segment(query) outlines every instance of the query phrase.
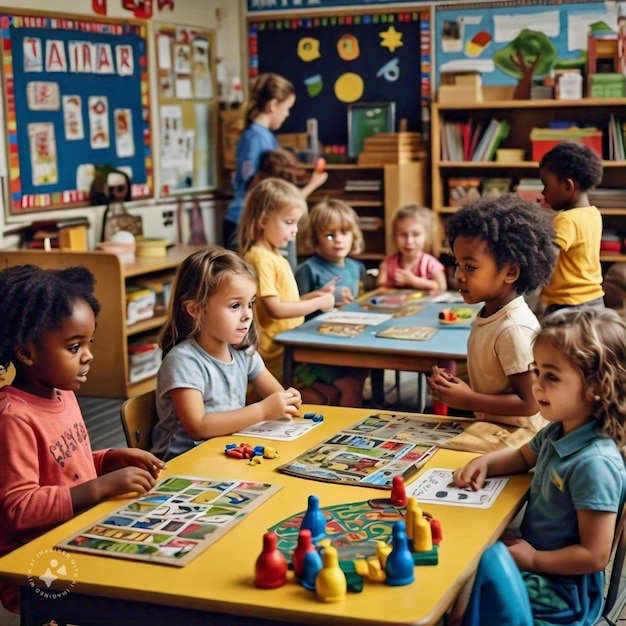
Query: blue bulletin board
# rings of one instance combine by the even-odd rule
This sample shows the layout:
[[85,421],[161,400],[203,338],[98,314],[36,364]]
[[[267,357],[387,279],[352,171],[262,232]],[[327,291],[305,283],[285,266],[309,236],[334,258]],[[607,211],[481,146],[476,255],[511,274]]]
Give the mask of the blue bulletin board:
[[7,126],[10,211],[16,213],[86,205],[97,165],[111,165],[128,173],[132,182],[132,199],[152,196],[152,161],[150,151],[150,123],[145,25],[58,17],[0,15]]
[[296,91],[296,102],[287,119],[280,129],[280,133],[306,133],[308,118],[317,118],[319,139],[325,145],[348,145],[348,108],[349,104],[395,102],[396,131],[399,120],[406,119],[408,131],[421,130],[420,88],[421,78],[420,21],[423,16],[416,10],[376,12],[353,15],[295,17],[287,19],[249,19],[248,26],[249,64],[251,81],[260,73],[273,72],[283,75],[293,83]]
[[[519,2],[469,3],[449,5],[436,8],[434,38],[436,66],[433,79],[435,83],[439,82],[441,72],[479,71],[484,85],[515,85],[518,79],[498,68],[494,62],[494,53],[503,49],[525,29],[537,31],[546,36],[556,52],[556,60],[563,62],[581,60],[583,66],[587,47],[587,34],[591,24],[604,22],[610,29],[617,30],[618,2],[572,0],[561,2],[547,2],[543,0],[524,0]],[[537,74],[537,79],[544,76]]]

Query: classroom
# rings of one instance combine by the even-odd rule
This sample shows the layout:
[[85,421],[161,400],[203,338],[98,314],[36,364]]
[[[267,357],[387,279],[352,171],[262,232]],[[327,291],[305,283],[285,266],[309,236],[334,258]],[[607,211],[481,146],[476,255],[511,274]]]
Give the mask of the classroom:
[[58,11],[42,0],[5,0],[0,7],[0,147],[0,495],[0,626],[176,623],[409,625],[626,624],[626,464],[626,150],[626,1],[609,0],[66,0]]

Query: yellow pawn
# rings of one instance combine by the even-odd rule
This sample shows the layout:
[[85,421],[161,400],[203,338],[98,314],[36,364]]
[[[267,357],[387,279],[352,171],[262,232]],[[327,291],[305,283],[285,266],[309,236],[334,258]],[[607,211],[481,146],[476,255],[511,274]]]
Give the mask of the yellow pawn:
[[377,541],[377,556],[383,570],[385,570],[387,558],[392,550],[392,546],[382,541]]
[[419,513],[415,519],[413,529],[413,552],[426,552],[432,550],[433,545],[432,542],[432,534],[429,521],[423,517],[421,510]]
[[347,582],[344,574],[338,564],[338,556],[336,548],[329,546],[324,549],[322,556],[323,567],[318,573],[315,580],[315,588],[318,599],[326,603],[337,602],[343,600],[347,592]]
[[407,537],[407,539],[413,539],[415,521],[418,515],[422,516],[422,512],[418,505],[417,499],[414,497],[409,497],[406,508],[405,519],[404,519]]

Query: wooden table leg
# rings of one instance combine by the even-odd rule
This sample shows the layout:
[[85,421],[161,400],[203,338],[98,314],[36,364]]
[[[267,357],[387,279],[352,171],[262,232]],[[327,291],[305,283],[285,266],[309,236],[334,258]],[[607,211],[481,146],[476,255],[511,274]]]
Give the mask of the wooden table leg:
[[384,374],[385,370],[379,369],[371,369],[372,402],[376,405],[380,406],[384,404],[385,400],[384,381]]

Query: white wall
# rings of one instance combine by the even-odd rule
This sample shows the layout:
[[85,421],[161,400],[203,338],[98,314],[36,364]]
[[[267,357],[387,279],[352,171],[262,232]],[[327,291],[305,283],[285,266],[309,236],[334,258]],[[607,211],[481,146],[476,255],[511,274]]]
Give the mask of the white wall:
[[[175,0],[174,10],[158,11],[155,0],[153,22],[187,25],[213,29],[216,34],[216,56],[221,59],[229,79],[233,75],[242,76],[242,48],[241,41],[242,23],[245,13],[245,0]],[[90,220],[89,238],[90,246],[94,247],[100,236],[104,207],[89,207],[23,214],[18,216],[8,215],[3,205],[0,211],[0,248],[10,248],[18,246],[19,238],[9,233],[21,224],[44,219],[59,219],[85,214]],[[175,218],[173,225],[165,226],[162,212],[176,210],[178,202],[174,200],[160,203],[153,201],[131,203],[126,207],[134,214],[142,214],[145,236],[164,237],[174,242],[178,236]],[[31,11],[50,11],[53,4],[50,0],[2,0],[2,10]],[[92,0],[65,0],[62,4],[64,14],[69,14],[97,18],[92,9]],[[203,215],[209,242],[215,242],[217,236],[214,203],[203,199]],[[107,17],[118,19],[133,19],[132,13],[123,9],[121,0],[107,0]],[[0,129],[0,139],[4,140],[4,132]],[[0,197],[0,204],[4,205],[4,197]]]

